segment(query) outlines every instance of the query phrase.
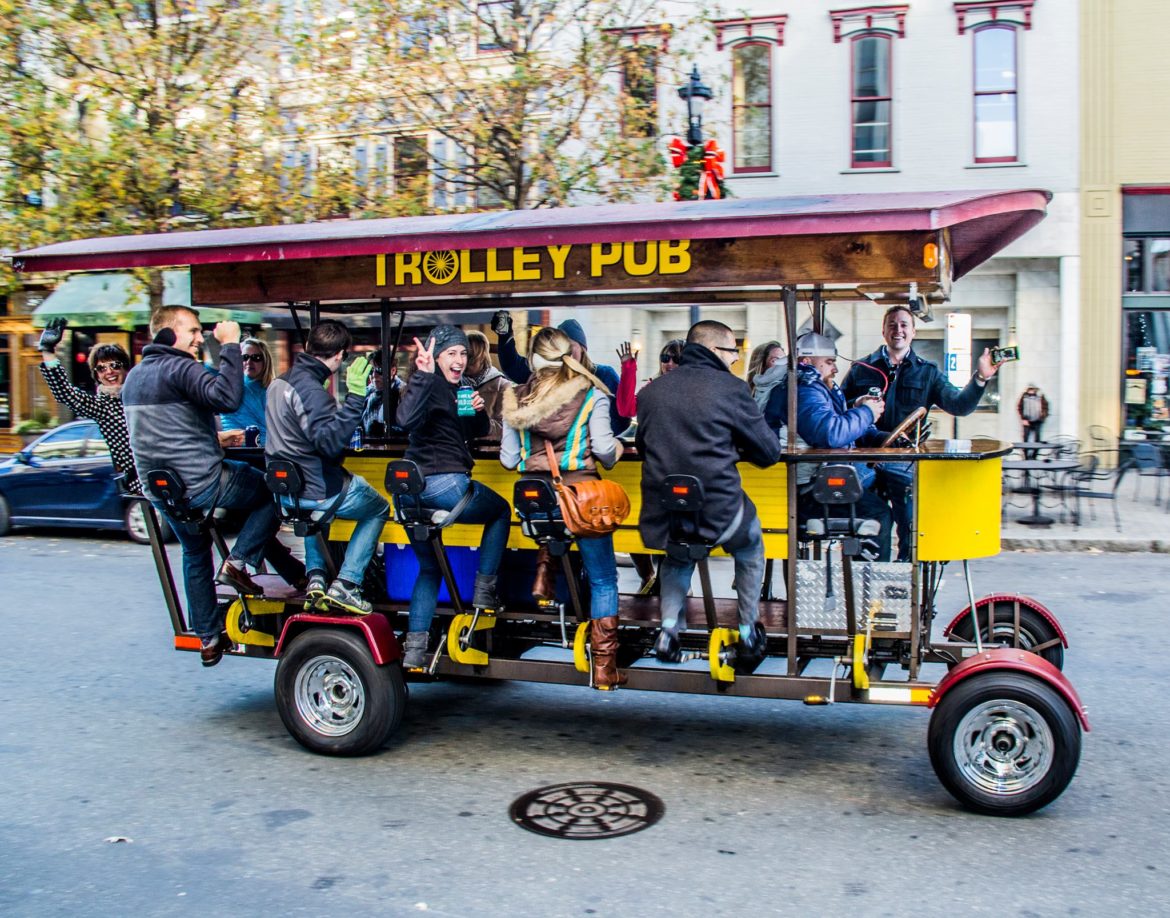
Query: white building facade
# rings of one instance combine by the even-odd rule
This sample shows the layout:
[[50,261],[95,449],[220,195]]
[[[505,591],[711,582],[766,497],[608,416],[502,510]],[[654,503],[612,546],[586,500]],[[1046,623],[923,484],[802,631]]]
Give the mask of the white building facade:
[[[936,311],[936,322],[920,325],[915,350],[941,363],[945,311],[970,312],[975,345],[1019,344],[1022,360],[1005,366],[976,414],[959,422],[960,434],[1020,438],[1016,403],[1025,385],[1036,383],[1047,395],[1052,411],[1044,436],[1076,432],[1079,351],[1078,40],[1077,5],[1073,0],[990,0],[964,3],[927,0],[899,5],[852,7],[826,0],[803,0],[790,4],[750,0],[719,15],[708,36],[672,35],[670,57],[676,65],[690,54],[716,95],[704,111],[704,133],[726,149],[726,186],[738,197],[942,190],[1042,188],[1053,192],[1048,216],[1039,226],[955,285],[951,304]],[[655,375],[660,346],[685,332],[690,317],[677,309],[580,315],[588,327],[591,353],[598,362],[612,362],[615,347],[627,337],[641,347],[640,375]],[[832,304],[828,313],[843,357],[863,358],[880,346],[881,308],[875,304]],[[738,308],[703,309],[702,316],[731,324],[747,349],[783,334],[779,307],[755,304]],[[671,74],[659,71],[659,110],[662,131],[685,130],[685,112],[676,87],[683,82],[677,65]],[[951,433],[950,420],[935,429]]]

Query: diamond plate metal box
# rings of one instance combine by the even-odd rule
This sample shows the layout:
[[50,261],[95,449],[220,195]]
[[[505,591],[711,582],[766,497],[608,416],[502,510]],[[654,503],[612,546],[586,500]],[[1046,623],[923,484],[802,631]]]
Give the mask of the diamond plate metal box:
[[[903,563],[854,562],[852,569],[858,631],[865,631],[869,615],[874,614],[874,634],[909,634],[912,614],[911,597],[912,565]],[[826,560],[797,560],[797,632],[818,631],[847,631],[847,622],[842,558],[834,551],[831,564],[833,586],[826,592]]]

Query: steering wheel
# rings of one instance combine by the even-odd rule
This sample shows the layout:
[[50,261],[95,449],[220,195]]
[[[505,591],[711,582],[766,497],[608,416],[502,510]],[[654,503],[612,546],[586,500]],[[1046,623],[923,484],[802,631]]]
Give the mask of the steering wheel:
[[890,447],[912,427],[927,415],[927,409],[924,407],[918,407],[912,412],[885,437],[879,446],[882,448]]

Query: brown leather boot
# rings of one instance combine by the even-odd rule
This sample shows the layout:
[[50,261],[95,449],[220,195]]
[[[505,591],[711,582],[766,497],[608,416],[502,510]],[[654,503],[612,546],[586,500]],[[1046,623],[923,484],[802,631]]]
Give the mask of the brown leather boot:
[[618,672],[616,665],[616,654],[618,647],[618,618],[616,615],[591,620],[592,676],[593,688],[600,690],[611,690],[628,681],[626,676]]
[[533,596],[538,599],[550,600],[555,598],[555,576],[552,559],[546,546],[541,546],[538,552],[536,570],[532,590]]

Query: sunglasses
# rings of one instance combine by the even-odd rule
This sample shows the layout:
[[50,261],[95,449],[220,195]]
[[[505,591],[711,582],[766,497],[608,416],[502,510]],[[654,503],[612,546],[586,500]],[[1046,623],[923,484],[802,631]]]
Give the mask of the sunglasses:
[[678,364],[679,361],[679,357],[673,354],[665,353],[660,356],[660,363],[673,363]]
[[261,354],[243,354],[241,360],[245,362],[264,363],[264,356]]
[[738,360],[739,354],[739,350],[737,347],[733,347],[715,346],[715,349],[721,351],[735,355]]
[[95,371],[99,373],[115,370],[122,370],[126,369],[126,363],[119,361],[114,361],[106,363],[97,363],[95,366]]

